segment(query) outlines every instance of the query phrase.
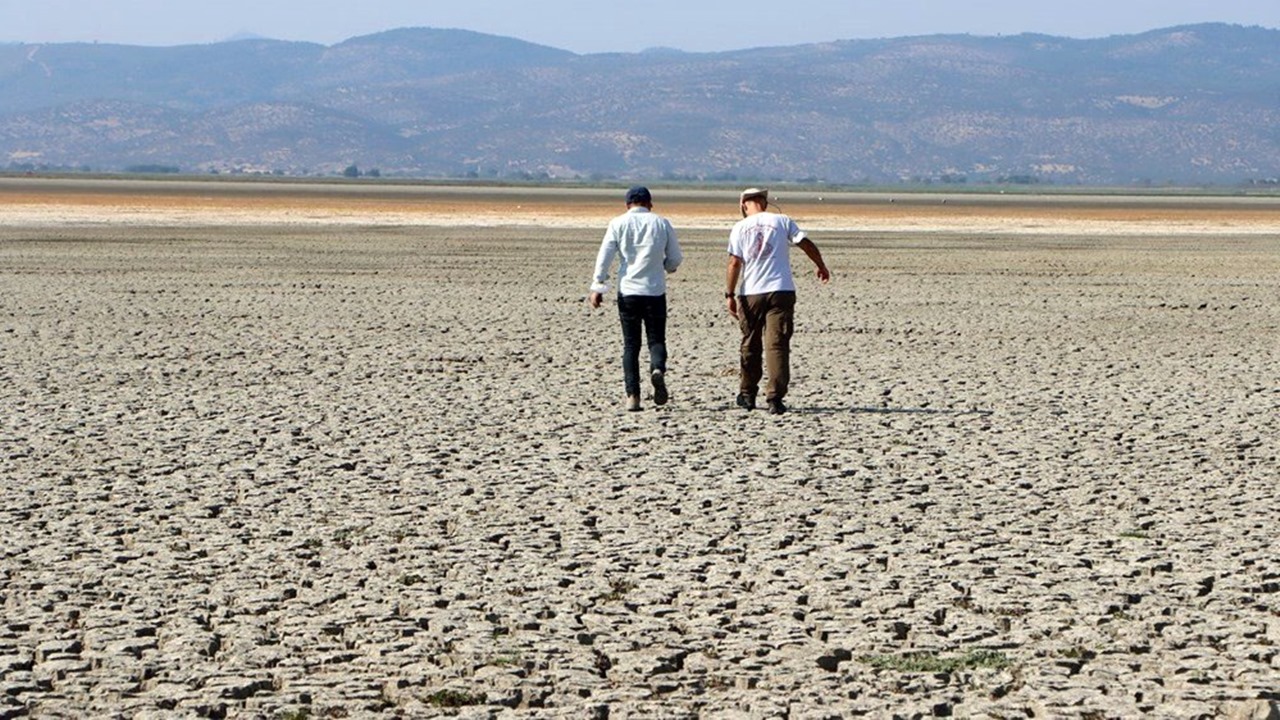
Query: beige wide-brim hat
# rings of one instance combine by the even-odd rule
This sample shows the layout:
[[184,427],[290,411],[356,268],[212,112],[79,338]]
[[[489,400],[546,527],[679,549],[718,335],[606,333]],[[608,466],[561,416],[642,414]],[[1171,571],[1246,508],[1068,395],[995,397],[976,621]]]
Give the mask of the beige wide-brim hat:
[[750,199],[760,199],[767,202],[768,198],[768,190],[759,188],[749,188],[741,192],[740,198],[740,202],[745,202]]

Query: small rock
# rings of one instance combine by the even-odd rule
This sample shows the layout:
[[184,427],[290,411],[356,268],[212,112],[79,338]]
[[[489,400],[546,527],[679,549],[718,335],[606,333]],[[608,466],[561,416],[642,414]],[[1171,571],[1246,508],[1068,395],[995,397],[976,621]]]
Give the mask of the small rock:
[[838,648],[828,655],[824,655],[818,658],[817,663],[819,667],[830,672],[834,672],[838,671],[840,663],[851,660],[853,656],[851,652],[842,648]]

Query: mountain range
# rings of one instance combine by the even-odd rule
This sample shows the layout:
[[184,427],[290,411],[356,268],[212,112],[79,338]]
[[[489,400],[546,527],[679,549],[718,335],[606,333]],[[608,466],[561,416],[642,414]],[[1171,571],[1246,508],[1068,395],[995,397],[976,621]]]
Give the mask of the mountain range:
[[332,46],[252,38],[213,44],[158,48],[86,43],[0,45],[0,169],[117,171],[144,168],[196,173],[262,173],[286,175],[374,174],[399,177],[795,181],[841,184],[917,182],[960,183],[1010,182],[1103,185],[1272,183],[1280,173],[1280,30],[1204,23],[1099,39],[1073,39],[1033,34],[997,37],[945,35],[859,40],[709,53],[669,51],[583,55],[513,39],[461,30],[410,28],[357,37]]

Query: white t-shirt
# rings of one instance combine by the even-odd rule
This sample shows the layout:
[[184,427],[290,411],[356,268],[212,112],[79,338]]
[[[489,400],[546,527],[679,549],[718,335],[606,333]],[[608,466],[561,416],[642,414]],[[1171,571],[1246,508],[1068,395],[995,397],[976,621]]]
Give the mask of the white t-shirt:
[[783,291],[796,291],[789,256],[789,246],[798,244],[807,237],[788,216],[765,211],[747,217],[737,223],[730,234],[728,253],[741,259],[743,263],[739,289],[740,295],[751,295]]

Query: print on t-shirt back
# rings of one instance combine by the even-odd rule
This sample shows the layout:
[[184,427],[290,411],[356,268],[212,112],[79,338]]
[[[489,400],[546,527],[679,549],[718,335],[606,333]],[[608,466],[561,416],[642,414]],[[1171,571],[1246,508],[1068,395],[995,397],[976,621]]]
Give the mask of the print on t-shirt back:
[[748,259],[753,261],[758,260],[765,256],[766,252],[769,248],[766,236],[765,228],[758,224],[755,228],[755,239],[754,248],[751,255]]

